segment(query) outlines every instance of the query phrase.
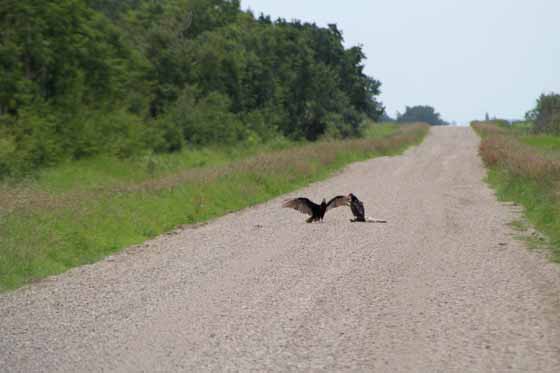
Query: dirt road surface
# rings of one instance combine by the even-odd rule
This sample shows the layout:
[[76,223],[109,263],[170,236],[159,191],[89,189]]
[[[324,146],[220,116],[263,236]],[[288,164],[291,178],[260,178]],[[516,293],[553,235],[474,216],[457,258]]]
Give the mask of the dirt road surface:
[[[490,189],[482,181],[485,172],[477,154],[478,137],[468,128],[434,128],[424,143],[398,157],[377,159],[355,164],[333,178],[262,205],[220,218],[205,226],[158,238],[140,247],[0,297],[0,370],[4,372],[64,372],[97,371],[133,372],[220,371],[362,371],[389,372],[560,372],[560,270],[540,253],[528,250],[507,224],[520,215],[513,207],[498,203]],[[286,197],[302,195],[318,199],[352,191],[365,202],[367,215],[388,220],[388,224],[350,224],[350,210],[341,208],[328,212],[325,223],[305,224],[305,216],[279,206]]]

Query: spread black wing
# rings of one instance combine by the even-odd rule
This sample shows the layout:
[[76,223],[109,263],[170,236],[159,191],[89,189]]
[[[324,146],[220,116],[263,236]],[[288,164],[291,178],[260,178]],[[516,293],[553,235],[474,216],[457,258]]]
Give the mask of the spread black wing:
[[306,198],[294,198],[296,199],[289,200],[283,203],[282,207],[287,208],[291,208],[301,212],[308,215],[313,216],[315,212],[319,210],[321,207],[310,200]]
[[329,210],[337,207],[346,206],[348,205],[350,201],[348,197],[346,196],[337,196],[333,198],[327,203],[326,211],[330,211]]

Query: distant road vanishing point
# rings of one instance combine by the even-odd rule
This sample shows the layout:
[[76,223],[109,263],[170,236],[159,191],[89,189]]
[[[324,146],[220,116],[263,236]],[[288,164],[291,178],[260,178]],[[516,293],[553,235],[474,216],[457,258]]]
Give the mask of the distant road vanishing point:
[[[560,269],[541,253],[529,251],[507,224],[520,215],[513,207],[499,203],[483,181],[485,171],[477,155],[478,137],[468,128],[433,128],[424,143],[401,156],[380,158],[354,164],[332,178],[261,205],[215,220],[204,226],[161,237],[90,266],[81,267],[14,292],[0,295],[0,372],[72,372],[95,371],[131,372],[270,371],[480,372],[560,372]],[[301,195],[314,199],[353,192],[361,198],[370,215],[388,220],[388,224],[351,224],[349,208],[333,209],[323,223],[306,224],[300,215],[281,207],[283,200]]]

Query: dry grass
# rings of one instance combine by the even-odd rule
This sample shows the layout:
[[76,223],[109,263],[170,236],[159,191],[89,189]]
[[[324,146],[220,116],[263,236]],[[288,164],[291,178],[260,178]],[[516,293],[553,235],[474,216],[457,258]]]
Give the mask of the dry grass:
[[493,167],[497,166],[508,171],[513,175],[527,178],[544,183],[560,181],[560,160],[548,157],[534,148],[521,142],[514,136],[507,133],[507,130],[488,124],[475,124],[474,126],[477,131],[483,135],[483,140],[481,141],[480,150],[481,157],[488,166]]

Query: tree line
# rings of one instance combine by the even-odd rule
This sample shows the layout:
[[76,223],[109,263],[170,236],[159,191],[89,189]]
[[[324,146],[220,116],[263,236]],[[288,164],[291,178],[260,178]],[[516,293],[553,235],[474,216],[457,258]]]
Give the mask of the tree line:
[[361,135],[365,118],[377,119],[384,111],[378,100],[380,82],[364,73],[365,56],[361,47],[344,48],[342,31],[335,25],[320,27],[315,24],[260,16],[241,10],[239,0],[5,0],[0,3],[0,176],[15,176],[68,159],[79,159],[105,153],[128,157],[144,152],[172,152],[195,146],[265,142],[276,137],[313,141],[325,136],[343,138]]
[[382,112],[381,119],[383,121],[389,122],[406,123],[413,123],[418,122],[425,123],[436,126],[442,125],[446,125],[450,124],[441,118],[441,114],[436,111],[434,107],[427,105],[417,105],[413,106],[406,106],[404,113],[397,112],[395,118],[391,118],[388,114]]

